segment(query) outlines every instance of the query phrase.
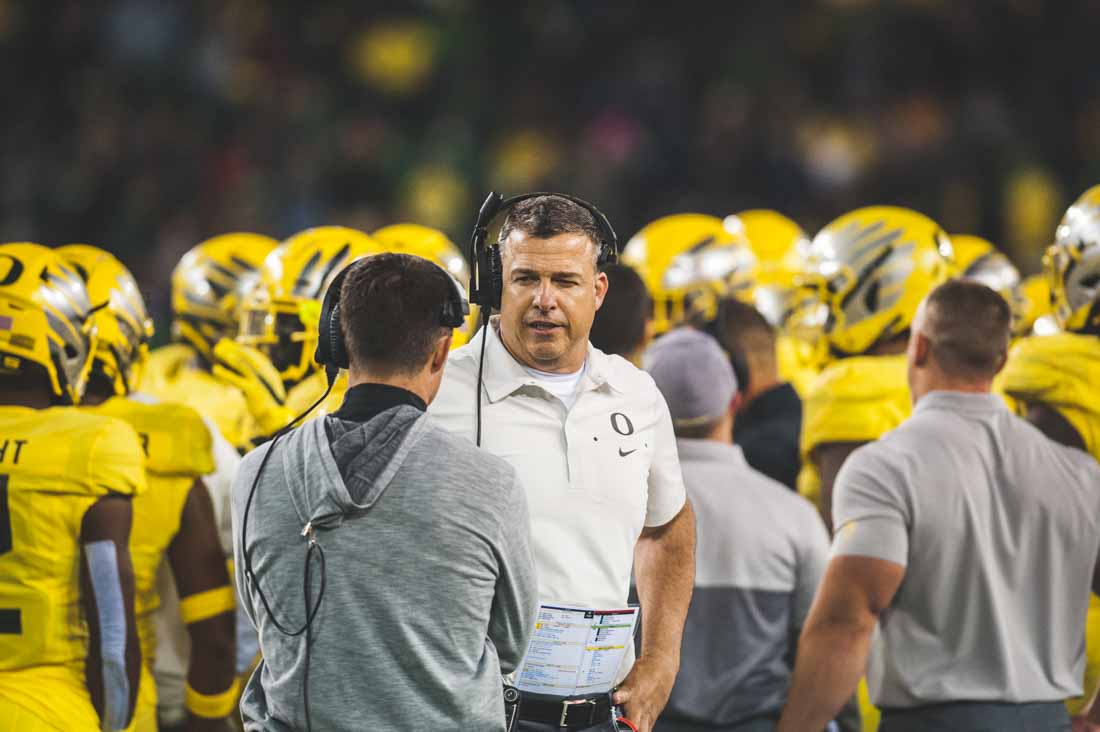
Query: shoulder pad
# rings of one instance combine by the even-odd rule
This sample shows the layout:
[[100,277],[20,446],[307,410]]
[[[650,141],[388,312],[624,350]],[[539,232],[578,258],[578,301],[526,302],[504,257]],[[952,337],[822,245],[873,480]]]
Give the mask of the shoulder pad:
[[182,404],[168,402],[148,403],[125,398],[115,398],[109,400],[98,408],[102,413],[125,420],[137,432],[146,455],[147,465],[150,472],[162,474],[201,476],[215,471],[212,436],[202,417],[192,408]]
[[1057,410],[1081,435],[1090,453],[1100,459],[1100,388],[1100,337],[1068,333],[1058,333],[1044,336],[1029,336],[1018,341],[1010,350],[1007,363],[995,382],[995,389],[1020,402],[1041,402]]
[[906,361],[903,355],[873,357],[865,356],[842,359],[827,366],[813,383],[804,399],[804,412],[801,447],[806,457],[816,445],[828,442],[858,442],[874,440],[896,427],[909,416],[912,408],[906,374]]

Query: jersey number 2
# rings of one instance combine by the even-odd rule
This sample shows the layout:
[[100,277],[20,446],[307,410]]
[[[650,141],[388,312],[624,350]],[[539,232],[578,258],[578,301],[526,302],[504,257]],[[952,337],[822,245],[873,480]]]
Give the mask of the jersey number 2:
[[[11,517],[9,505],[8,484],[10,477],[6,474],[0,474],[0,557],[12,551],[13,547],[13,539]],[[21,634],[21,614],[20,609],[0,608],[0,634]]]

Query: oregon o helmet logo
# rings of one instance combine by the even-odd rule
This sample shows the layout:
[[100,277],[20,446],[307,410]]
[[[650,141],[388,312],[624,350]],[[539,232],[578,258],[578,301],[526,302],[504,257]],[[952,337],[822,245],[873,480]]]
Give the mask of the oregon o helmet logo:
[[610,414],[611,425],[615,432],[623,436],[628,436],[634,434],[634,427],[630,419],[623,413],[618,412]]

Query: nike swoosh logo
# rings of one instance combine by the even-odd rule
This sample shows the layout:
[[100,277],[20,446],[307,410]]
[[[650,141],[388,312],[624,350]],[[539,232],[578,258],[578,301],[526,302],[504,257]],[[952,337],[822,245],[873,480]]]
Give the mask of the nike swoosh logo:
[[624,452],[622,448],[619,448],[618,453],[621,457],[625,457],[637,451],[637,449],[634,449],[627,451]]

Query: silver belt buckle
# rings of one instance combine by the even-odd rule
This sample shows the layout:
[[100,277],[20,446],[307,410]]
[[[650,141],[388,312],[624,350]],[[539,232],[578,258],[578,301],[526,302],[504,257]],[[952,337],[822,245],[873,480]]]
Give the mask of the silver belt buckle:
[[[581,699],[577,700],[562,700],[562,710],[559,722],[559,727],[566,727],[568,715],[570,708],[579,705],[586,705],[594,708],[596,705],[596,699]],[[589,724],[591,721],[591,710],[589,716]]]

